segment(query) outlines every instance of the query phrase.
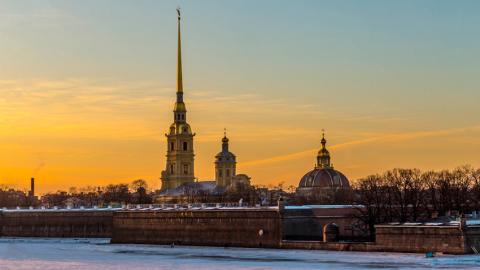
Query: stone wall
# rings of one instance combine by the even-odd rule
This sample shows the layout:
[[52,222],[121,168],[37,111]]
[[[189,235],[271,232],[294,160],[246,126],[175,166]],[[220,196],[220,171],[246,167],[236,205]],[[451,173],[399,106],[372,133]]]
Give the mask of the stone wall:
[[224,209],[220,210],[170,210],[122,211],[115,213],[113,222],[114,230],[112,238],[112,243],[170,244],[210,246],[262,247],[279,247],[281,240],[281,218],[279,212],[274,209]]
[[287,240],[323,240],[323,227],[330,223],[334,223],[338,225],[340,234],[339,237],[342,240],[351,240],[360,238],[365,236],[367,230],[365,226],[357,217],[361,212],[356,207],[340,206],[307,206],[297,207],[291,206],[286,208],[283,213],[283,238]]
[[384,251],[373,242],[334,242],[312,241],[297,241],[284,240],[281,244],[281,248],[288,249],[297,249],[320,250],[345,251],[373,252],[376,251]]
[[0,236],[15,237],[76,237],[107,238],[111,237],[112,231],[113,211],[104,210],[98,211],[63,211],[59,210],[43,211],[31,211],[24,210],[20,211],[4,211],[0,212]]
[[452,254],[464,254],[469,251],[465,247],[465,236],[459,226],[422,226],[392,225],[376,225],[376,243],[383,251],[402,252],[415,252],[419,253],[432,252],[440,252]]
[[478,252],[480,252],[480,225],[476,225],[476,226],[468,226],[465,232],[466,244],[466,249],[467,253],[477,253],[472,249],[474,249]]
[[[339,224],[340,228],[348,225],[350,216],[345,208],[312,210],[286,208],[280,212],[276,209],[260,208],[251,209],[239,208],[224,208],[220,209],[158,209],[114,210],[101,209],[77,210],[14,210],[0,211],[0,236],[15,237],[91,237],[112,238],[112,243],[153,244],[173,244],[207,246],[259,247],[351,251],[413,252],[422,253],[431,251],[455,254],[471,253],[475,250],[480,251],[480,225],[468,226],[448,225],[380,225],[376,226],[376,242],[329,242],[315,241],[316,236],[320,241],[323,225],[333,222]],[[305,236],[309,241],[283,239],[283,236],[296,234]]]

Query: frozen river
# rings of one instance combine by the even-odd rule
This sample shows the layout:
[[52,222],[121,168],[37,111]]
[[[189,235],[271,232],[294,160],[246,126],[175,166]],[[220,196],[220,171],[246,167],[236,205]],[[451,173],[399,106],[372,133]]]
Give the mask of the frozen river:
[[368,253],[321,251],[292,250],[256,249],[228,248],[196,247],[177,247],[144,245],[110,245],[108,239],[62,239],[0,238],[0,269],[50,270],[55,269],[84,270],[100,270],[173,269],[177,270],[190,269],[200,270],[227,269],[231,270],[242,269],[286,269],[290,270],[299,269],[480,269],[480,256],[471,255],[461,256],[444,256],[428,259],[422,255],[385,253]]

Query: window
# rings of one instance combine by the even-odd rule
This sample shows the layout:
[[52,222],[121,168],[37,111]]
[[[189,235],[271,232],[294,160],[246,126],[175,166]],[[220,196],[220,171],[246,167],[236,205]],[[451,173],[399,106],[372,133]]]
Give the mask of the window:
[[222,170],[220,168],[218,172],[220,178],[221,176],[222,178]]
[[170,146],[171,151],[174,151],[175,147],[174,146],[174,142],[172,142],[171,141]]
[[186,176],[189,172],[189,168],[188,164],[184,164],[184,174],[186,174]]
[[171,164],[170,167],[170,173],[173,174],[174,174],[174,164]]
[[187,142],[183,142],[183,151],[187,151],[188,149],[188,143]]
[[229,177],[230,175],[230,170],[228,169],[226,169],[226,177]]

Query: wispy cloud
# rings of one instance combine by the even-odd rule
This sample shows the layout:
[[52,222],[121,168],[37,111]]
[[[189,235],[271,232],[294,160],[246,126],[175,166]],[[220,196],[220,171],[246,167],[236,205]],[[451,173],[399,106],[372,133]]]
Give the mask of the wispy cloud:
[[[59,135],[58,129],[68,123],[67,129],[76,129],[70,124],[77,123],[77,128],[84,127],[88,130],[95,130],[95,125],[99,126],[98,133],[91,133],[91,136],[102,136],[101,132],[110,127],[112,135],[115,127],[143,125],[143,131],[137,133],[157,138],[172,120],[170,112],[175,98],[174,89],[155,82],[141,81],[116,81],[112,79],[98,79],[68,78],[61,80],[32,79],[19,81],[11,80],[0,80],[0,112],[4,114],[3,122],[20,123],[22,118],[26,123],[33,118],[43,117],[42,122]],[[289,127],[289,125],[278,125],[274,121],[281,121],[283,115],[293,118],[297,115],[305,114],[314,109],[309,106],[290,104],[286,100],[266,98],[258,94],[248,93],[227,96],[222,93],[213,91],[191,90],[186,97],[187,106],[195,117],[194,128],[202,130],[197,138],[198,141],[218,141],[218,132],[224,128],[242,126],[237,130],[235,136],[244,141],[250,141],[265,138],[276,139],[290,136],[307,135],[312,132],[310,128]],[[116,137],[133,136],[120,133]],[[76,132],[77,137],[85,132]],[[322,117],[319,112],[318,120]],[[258,122],[251,120],[256,118]]]
[[[355,140],[337,144],[330,146],[329,149],[336,150],[334,149],[340,150],[355,146],[375,143],[394,142],[413,140],[422,138],[439,137],[458,134],[473,131],[480,131],[480,125],[465,127],[440,130],[423,131],[389,134],[384,134],[370,137],[363,139]],[[251,167],[293,160],[313,155],[319,149],[313,148],[306,150],[272,157],[264,159],[255,160],[244,162],[240,165],[243,167]]]

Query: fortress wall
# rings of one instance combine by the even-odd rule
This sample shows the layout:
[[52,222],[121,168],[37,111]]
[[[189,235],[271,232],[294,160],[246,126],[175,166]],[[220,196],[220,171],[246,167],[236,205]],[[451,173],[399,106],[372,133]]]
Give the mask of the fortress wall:
[[383,252],[382,248],[378,246],[373,242],[333,242],[311,241],[297,241],[283,240],[280,248],[289,249],[297,249],[320,250],[343,251],[373,252],[378,251]]
[[100,211],[63,211],[59,210],[51,211],[25,211],[4,211],[0,212],[0,236],[15,237],[69,237],[102,238],[107,238],[111,237],[112,231],[113,211],[102,210]]
[[391,225],[378,225],[376,228],[376,244],[385,251],[402,252],[416,252],[420,253],[431,252],[440,252],[452,254],[464,254],[468,252],[465,245],[465,235],[458,226],[413,226]]
[[376,228],[377,233],[376,238],[376,242],[332,242],[310,241],[294,241],[286,240],[282,241],[281,248],[292,249],[301,249],[322,250],[345,251],[380,252],[400,252],[415,253],[440,252],[450,254],[462,254],[475,253],[474,249],[480,252],[480,226],[471,226],[466,228],[462,232],[458,226],[409,226],[387,225],[378,225]]
[[[328,242],[316,241],[310,233],[319,233],[321,222],[329,223],[333,221],[343,227],[340,219],[345,218],[345,226],[348,215],[334,219],[334,213],[338,214],[345,210],[339,210],[326,215],[327,212],[317,212],[312,218],[318,224],[312,227],[307,219],[301,218],[302,211],[283,211],[283,217],[277,209],[235,209],[153,210],[41,210],[0,211],[0,236],[13,237],[89,237],[112,238],[112,243],[173,244],[208,246],[263,247],[276,248],[309,249],[349,251],[414,252],[420,253],[435,252],[458,254],[472,253],[475,249],[480,252],[480,225],[466,226],[463,231],[457,226],[397,225],[376,225],[376,242]],[[296,232],[307,231],[305,235],[309,241],[289,240],[282,240],[284,228]]]
[[475,252],[474,249],[478,252],[480,252],[480,225],[475,225],[477,226],[471,226],[467,227],[467,229],[465,233],[466,241],[466,249],[468,253],[472,253]]
[[333,208],[293,209],[285,209],[283,217],[283,238],[289,240],[323,240],[323,227],[330,223],[335,223],[339,228],[340,239],[347,239],[349,240],[359,238],[364,235],[366,228],[359,220],[357,217],[360,212],[354,208],[337,208],[331,207]]
[[279,247],[281,240],[281,218],[278,210],[268,209],[235,209],[229,210],[223,209],[221,210],[197,210],[191,211],[187,210],[165,211],[160,210],[136,211],[122,211],[115,213],[113,224],[114,230],[111,243],[173,244],[208,246],[264,247]]

